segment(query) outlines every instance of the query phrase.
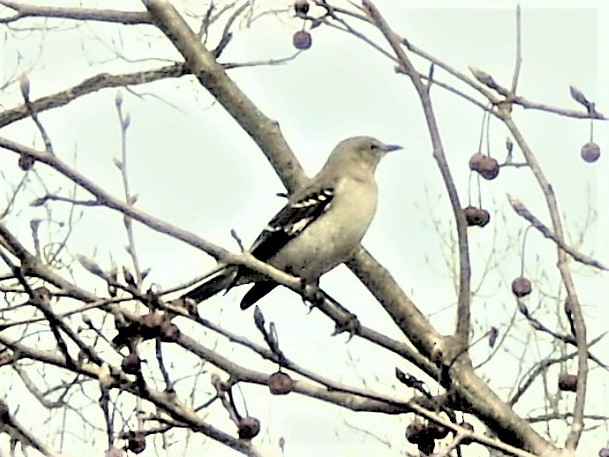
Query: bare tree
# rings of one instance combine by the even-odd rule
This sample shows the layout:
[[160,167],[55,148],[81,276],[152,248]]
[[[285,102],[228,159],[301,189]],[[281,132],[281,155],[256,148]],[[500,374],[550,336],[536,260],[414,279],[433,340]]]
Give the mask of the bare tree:
[[[79,433],[82,444],[112,457],[128,452],[168,453],[173,441],[204,437],[248,456],[271,455],[256,445],[256,437],[266,426],[236,402],[235,395],[243,385],[267,385],[272,395],[295,393],[347,410],[408,417],[404,443],[397,447],[424,455],[446,456],[467,454],[469,445],[476,442],[494,455],[559,457],[575,455],[588,424],[606,421],[607,416],[588,413],[590,366],[608,369],[594,345],[604,337],[589,338],[574,273],[575,268],[603,276],[608,267],[581,249],[582,239],[570,239],[551,182],[513,114],[522,109],[598,123],[607,119],[592,100],[574,86],[569,89],[578,109],[551,106],[526,97],[518,91],[522,64],[520,7],[516,8],[516,58],[511,82],[505,84],[479,68],[459,69],[411,42],[373,2],[299,1],[276,10],[250,0],[218,3],[142,1],[142,9],[130,11],[31,4],[1,0],[0,23],[6,38],[39,31],[49,36],[75,26],[87,34],[91,23],[112,27],[113,40],[99,40],[117,72],[98,72],[77,84],[37,98],[26,67],[17,60],[13,72],[4,71],[3,91],[19,86],[20,100],[3,100],[0,115],[0,148],[13,155],[8,169],[3,170],[5,202],[0,220],[0,255],[3,265],[0,287],[4,294],[0,339],[2,371],[10,386],[0,403],[2,431],[10,438],[11,450],[33,448],[45,455],[62,455],[64,438]],[[237,254],[141,208],[130,178],[127,140],[132,120],[125,106],[125,92],[154,91],[155,85],[190,80],[220,104],[263,153],[290,194],[308,179],[276,121],[267,117],[230,75],[235,68],[288,64],[300,55],[228,63],[223,60],[238,30],[269,14],[304,26],[293,35],[293,44],[300,52],[312,47],[311,29],[322,28],[345,34],[387,59],[420,104],[433,156],[452,210],[452,221],[432,220],[432,225],[444,234],[446,259],[455,281],[454,332],[444,336],[386,268],[362,247],[347,266],[376,299],[376,312],[390,317],[401,336],[395,339],[379,331],[323,291],[252,257],[244,248]],[[281,344],[281,330],[257,308],[252,323],[265,345],[205,316],[194,304],[174,298],[202,277],[163,291],[150,280],[137,240],[140,225],[173,238],[224,263],[247,266],[292,290],[334,323],[336,332],[371,344],[377,353],[390,353],[400,362],[386,375],[409,389],[407,394],[390,395],[375,388],[341,382],[295,361]],[[501,217],[524,222],[529,229],[512,238],[505,249],[524,262],[526,238],[537,232],[551,248],[558,274],[551,285],[554,320],[541,318],[530,294],[544,280],[546,261],[532,278],[523,266],[511,285],[515,307],[510,323],[482,328],[475,322],[475,308],[486,274],[472,278],[472,264],[486,273],[505,256],[496,244],[494,254],[482,268],[472,254],[471,230],[493,230],[494,218],[481,202],[480,180],[494,181],[507,168],[532,177],[541,192],[547,216],[538,215],[514,195],[508,197],[514,211]],[[122,146],[114,164],[122,180],[120,196],[79,168],[62,141],[48,133],[42,114],[61,110],[94,93],[118,88],[113,94]],[[483,118],[479,151],[470,158],[470,191],[466,202],[450,167],[432,96],[437,92],[447,93],[466,106],[475,107]],[[109,262],[96,255],[84,255],[72,243],[72,230],[83,218],[103,207],[107,219],[120,215],[126,235],[127,261]],[[523,355],[517,366],[517,381],[508,392],[496,388],[501,379],[487,379],[480,371],[511,338],[522,338]],[[495,157],[482,147],[491,122],[501,124],[509,134],[503,158]],[[518,403],[533,389],[542,389],[544,396],[536,405],[544,414],[522,414]],[[41,429],[36,413],[24,415],[21,394],[52,424],[52,440]],[[585,162],[596,162],[601,152],[592,135],[580,151]],[[535,360],[523,356],[531,339],[547,345],[546,355]],[[150,55],[130,57],[129,42],[149,42]],[[11,126],[27,124],[36,144],[29,146]],[[28,219],[27,205],[43,210],[46,217]],[[259,364],[234,356],[234,351],[258,356]],[[551,423],[563,423],[562,442],[558,442]],[[513,322],[524,322],[531,328],[525,337]],[[93,71],[103,64],[88,53]],[[74,430],[68,417],[80,419],[79,431]],[[104,446],[96,444],[92,436],[105,436]],[[575,371],[566,372],[567,361],[575,361]],[[492,351],[475,352],[485,343]]]

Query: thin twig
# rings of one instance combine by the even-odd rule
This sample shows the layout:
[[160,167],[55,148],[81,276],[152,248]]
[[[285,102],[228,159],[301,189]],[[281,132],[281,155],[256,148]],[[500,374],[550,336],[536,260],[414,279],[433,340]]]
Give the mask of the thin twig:
[[516,94],[517,86],[519,78],[521,68],[522,64],[522,38],[521,15],[521,7],[519,2],[516,7],[516,51],[515,64],[510,92],[512,94]]
[[566,442],[567,449],[574,451],[577,447],[583,431],[583,419],[588,372],[588,352],[586,332],[586,326],[570,268],[567,261],[567,251],[560,246],[565,244],[564,240],[565,236],[555,193],[539,163],[521,132],[514,122],[511,114],[505,110],[499,110],[499,114],[509,131],[512,137],[517,143],[527,162],[544,195],[552,223],[553,229],[553,234],[557,244],[558,269],[569,298],[575,327],[578,350],[578,378],[574,410],[574,418]]
[[420,98],[433,148],[433,154],[439,168],[448,194],[456,224],[459,248],[459,292],[457,310],[457,325],[456,334],[462,347],[466,347],[468,343],[470,324],[470,279],[471,273],[467,232],[467,225],[462,212],[462,207],[459,197],[444,151],[435,115],[429,93],[426,89],[425,85],[402,47],[402,42],[399,37],[389,26],[379,11],[370,0],[363,0],[362,4],[366,9],[371,19],[382,33],[393,50],[400,64],[410,78]]
[[567,245],[566,242],[558,237],[545,225],[535,216],[531,213],[521,201],[509,195],[508,196],[509,203],[517,214],[525,219],[545,237],[551,240],[563,251],[571,256],[575,260],[581,263],[603,271],[609,271],[609,268],[595,259],[582,253]]

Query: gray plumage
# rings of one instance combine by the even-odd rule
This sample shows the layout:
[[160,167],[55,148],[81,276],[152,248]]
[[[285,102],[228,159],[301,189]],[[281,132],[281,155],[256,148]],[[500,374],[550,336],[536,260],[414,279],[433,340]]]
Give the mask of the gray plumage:
[[[269,223],[252,245],[250,252],[255,257],[308,282],[317,282],[320,276],[352,257],[371,223],[376,210],[378,193],[374,173],[381,158],[388,152],[402,147],[394,145],[387,145],[374,138],[362,136],[346,139],[337,145],[320,171],[308,184],[290,196],[287,203]],[[278,285],[243,267],[228,266],[223,268],[201,285],[185,294],[182,298],[190,298],[198,303],[229,287],[255,282],[254,286],[246,293],[241,302],[241,309],[249,307]]]

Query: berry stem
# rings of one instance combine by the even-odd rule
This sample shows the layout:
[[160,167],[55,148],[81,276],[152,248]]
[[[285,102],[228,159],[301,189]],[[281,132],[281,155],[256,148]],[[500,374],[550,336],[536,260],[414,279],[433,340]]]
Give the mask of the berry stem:
[[527,237],[529,229],[530,229],[534,226],[530,225],[525,229],[523,239],[521,253],[521,265],[520,276],[523,278],[524,274],[525,254],[526,242]]
[[489,157],[493,156],[491,155],[490,144],[490,113],[488,110],[487,112],[486,134],[486,148],[487,156]]
[[484,111],[481,127],[480,137],[479,141],[478,152],[482,153],[482,149],[485,130],[485,126],[487,123],[488,117],[490,116],[488,111]]

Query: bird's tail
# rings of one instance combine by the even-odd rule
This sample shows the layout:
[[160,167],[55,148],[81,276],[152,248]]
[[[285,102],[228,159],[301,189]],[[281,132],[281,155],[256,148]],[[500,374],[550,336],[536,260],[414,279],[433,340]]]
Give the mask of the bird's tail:
[[234,266],[229,266],[221,269],[206,279],[204,283],[184,294],[181,298],[184,299],[188,298],[194,300],[197,304],[224,290],[229,288],[235,284],[238,273],[238,267]]

